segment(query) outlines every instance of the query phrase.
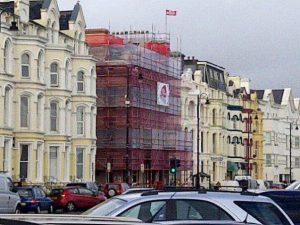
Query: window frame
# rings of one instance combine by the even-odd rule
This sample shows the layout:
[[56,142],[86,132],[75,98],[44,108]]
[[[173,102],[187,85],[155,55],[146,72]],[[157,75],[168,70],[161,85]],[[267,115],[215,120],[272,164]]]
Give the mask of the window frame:
[[[59,87],[59,64],[56,62],[54,62],[50,64],[50,86],[53,87]],[[57,81],[56,83],[52,83],[52,76],[56,76],[56,81]],[[52,71],[52,66],[56,66],[54,65],[58,66],[56,67],[56,71]]]
[[[25,78],[26,79],[30,78],[30,67],[31,69],[30,64],[30,56],[29,54],[25,52],[25,54],[24,52],[21,56],[21,78]],[[24,76],[23,69],[24,67],[24,69],[27,68],[28,75]],[[28,58],[28,62],[24,62],[24,60],[23,56],[27,56]]]
[[[23,128],[29,128],[30,120],[30,97],[25,95],[21,95],[20,98],[20,127]],[[27,101],[27,109],[24,113],[22,109],[22,99],[26,99]],[[23,115],[26,117],[24,118],[22,117],[23,113],[27,115]],[[23,120],[26,119],[26,122]]]
[[[76,82],[77,86],[76,84],[77,88],[77,92],[80,93],[84,93],[85,91],[85,76],[83,71],[79,71],[77,74],[76,79],[77,77],[76,81],[77,83]],[[82,85],[82,90],[79,90],[79,85]],[[78,79],[81,78],[78,76],[82,75],[82,79]]]
[[[85,159],[84,154],[86,149],[83,147],[76,147],[76,179],[83,179],[84,177],[84,165],[85,167],[84,161]],[[82,151],[82,162],[79,162],[78,159],[78,152],[79,150]],[[80,166],[82,170],[82,177],[77,176],[79,175],[78,172],[79,171],[78,168]]]
[[[58,132],[59,128],[58,119],[59,121],[59,106],[58,102],[54,101],[51,101],[50,104],[50,132]],[[52,112],[52,107],[55,103],[56,107],[56,114],[54,117],[54,114]],[[53,126],[52,119],[55,118],[55,129]]]
[[[78,106],[76,110],[76,131],[77,135],[83,136],[85,133],[85,107],[83,106]],[[82,120],[79,120],[78,113],[80,113],[82,117]],[[78,111],[81,110],[82,110],[82,112]],[[83,130],[80,130],[81,129]]]

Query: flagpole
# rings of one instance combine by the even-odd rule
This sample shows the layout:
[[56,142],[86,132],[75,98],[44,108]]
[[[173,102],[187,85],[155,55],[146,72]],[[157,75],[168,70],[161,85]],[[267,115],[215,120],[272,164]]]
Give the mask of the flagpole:
[[165,32],[167,35],[167,16],[168,16],[166,11],[165,14]]

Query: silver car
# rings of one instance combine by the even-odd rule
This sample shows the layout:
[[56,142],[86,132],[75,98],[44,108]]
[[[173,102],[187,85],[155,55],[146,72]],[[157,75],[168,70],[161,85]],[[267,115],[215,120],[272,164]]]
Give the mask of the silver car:
[[14,189],[13,184],[11,179],[8,175],[1,173],[0,176],[0,213],[20,213],[20,198],[19,194],[14,191]]
[[269,198],[252,194],[246,194],[237,193],[193,191],[177,192],[165,192],[152,191],[143,193],[117,196],[83,213],[90,216],[118,216],[136,218],[146,222],[166,223],[167,221],[186,220],[191,220],[210,221],[215,220],[245,222],[268,225],[289,225],[293,223],[280,207]]

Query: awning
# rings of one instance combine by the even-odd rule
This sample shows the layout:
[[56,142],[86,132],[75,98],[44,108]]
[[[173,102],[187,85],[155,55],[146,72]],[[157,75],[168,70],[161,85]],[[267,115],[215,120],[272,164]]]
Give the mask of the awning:
[[238,170],[238,167],[236,163],[229,161],[227,161],[227,171],[229,171],[234,172]]

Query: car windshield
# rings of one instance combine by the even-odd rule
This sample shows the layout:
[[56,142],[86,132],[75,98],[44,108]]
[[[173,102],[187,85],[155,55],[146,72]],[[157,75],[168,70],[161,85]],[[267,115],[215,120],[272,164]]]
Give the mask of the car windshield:
[[53,189],[50,194],[51,195],[57,195],[63,192],[63,189]]
[[100,204],[99,204],[94,207],[83,213],[84,215],[95,216],[107,216],[116,209],[125,204],[127,203],[125,202],[127,201],[116,198],[112,198]]
[[262,202],[252,202],[238,201],[233,202],[240,207],[262,224],[267,225],[275,225],[273,224],[280,225],[290,225],[289,221],[287,219],[280,211],[276,206],[270,203]]
[[20,197],[24,197],[29,198],[27,197],[32,197],[32,193],[31,190],[25,189],[20,189],[19,188],[18,193],[20,196]]

